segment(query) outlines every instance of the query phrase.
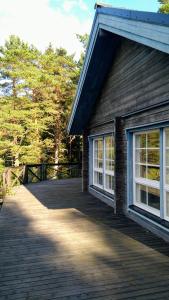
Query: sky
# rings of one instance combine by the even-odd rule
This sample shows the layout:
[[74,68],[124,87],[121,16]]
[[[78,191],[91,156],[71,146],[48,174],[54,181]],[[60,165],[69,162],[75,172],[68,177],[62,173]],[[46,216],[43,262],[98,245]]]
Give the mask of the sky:
[[[18,35],[23,40],[37,47],[39,50],[44,51],[51,42],[54,47],[62,47],[67,49],[68,53],[73,54],[78,58],[82,49],[81,45],[76,38],[76,34],[90,33],[92,23],[95,11],[94,9],[94,5],[96,1],[92,0],[0,0],[0,27],[1,31],[0,38],[0,45],[4,44],[4,42],[10,34]],[[138,10],[157,12],[159,6],[157,0],[108,0],[106,1],[100,1],[111,5],[115,7],[120,7]]]

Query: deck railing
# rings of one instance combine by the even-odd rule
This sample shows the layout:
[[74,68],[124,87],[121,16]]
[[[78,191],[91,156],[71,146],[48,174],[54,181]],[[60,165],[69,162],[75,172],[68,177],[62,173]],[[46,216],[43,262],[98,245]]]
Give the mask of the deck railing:
[[52,163],[47,163],[49,164],[30,164],[24,165],[17,167],[11,167],[5,168],[4,172],[3,173],[2,188],[5,194],[9,189],[10,189],[17,185],[24,184],[34,183],[46,180],[53,179],[61,179],[72,178],[81,177],[81,163],[60,163],[56,164]]

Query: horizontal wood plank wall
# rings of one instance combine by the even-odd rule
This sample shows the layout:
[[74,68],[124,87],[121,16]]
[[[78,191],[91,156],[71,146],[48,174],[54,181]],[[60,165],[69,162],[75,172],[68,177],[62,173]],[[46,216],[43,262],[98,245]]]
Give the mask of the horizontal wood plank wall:
[[156,50],[126,39],[123,39],[114,62],[112,66],[105,84],[90,121],[89,128],[100,125],[104,122],[110,122],[113,118],[129,112],[144,108],[149,105],[153,105],[164,101],[169,100],[169,55]]
[[123,155],[124,161],[123,170],[121,170],[122,177],[121,178],[121,188],[123,192],[123,199],[120,200],[123,201],[123,208],[124,212],[126,212],[127,202],[127,144],[126,129],[136,127],[140,127],[145,126],[151,124],[159,124],[164,122],[167,121],[169,122],[169,104],[164,107],[153,108],[149,111],[143,112],[129,117],[123,118],[123,127],[121,127],[121,135],[123,147]]
[[92,127],[94,128],[90,128],[90,135],[96,135],[100,134],[101,136],[101,134],[114,132],[114,120],[109,122],[103,123],[104,124],[97,126]]
[[[112,66],[100,96],[97,103],[89,124],[89,134],[95,134],[106,131],[110,126],[114,126],[113,121],[117,118],[129,113],[151,106],[159,104],[163,102],[169,101],[169,56],[166,54],[161,52],[128,40],[124,39],[121,44],[116,58]],[[121,207],[121,203],[123,203],[123,211],[126,211],[127,201],[127,147],[126,128],[136,126],[140,126],[160,121],[169,120],[169,105],[167,105],[155,108],[149,110],[123,119],[121,127],[116,128],[115,135],[120,137],[120,142],[122,146],[121,152],[119,148],[120,146],[119,142],[116,151],[116,173],[119,177],[116,181],[116,192],[118,192],[117,203],[117,212]]]

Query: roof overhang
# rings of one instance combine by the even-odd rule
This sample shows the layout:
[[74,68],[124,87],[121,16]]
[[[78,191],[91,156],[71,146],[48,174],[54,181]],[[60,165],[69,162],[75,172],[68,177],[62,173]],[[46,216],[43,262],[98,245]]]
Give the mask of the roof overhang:
[[97,6],[95,16],[92,27],[87,50],[83,67],[79,81],[76,95],[72,110],[72,111],[68,126],[68,134],[79,135],[83,134],[84,130],[87,125],[97,98],[100,92],[107,74],[119,45],[121,38],[126,38],[153,48],[169,54],[169,15],[167,15],[156,13],[142,12],[106,7]]

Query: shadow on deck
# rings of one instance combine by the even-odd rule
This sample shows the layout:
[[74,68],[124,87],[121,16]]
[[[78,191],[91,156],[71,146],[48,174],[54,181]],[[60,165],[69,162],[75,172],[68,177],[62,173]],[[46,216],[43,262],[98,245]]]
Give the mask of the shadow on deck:
[[169,245],[132,221],[121,215],[113,215],[113,209],[86,193],[82,193],[80,179],[69,179],[57,181],[48,181],[17,188],[15,195],[8,197],[2,209],[0,219],[0,300],[41,300],[66,299],[72,300],[85,299],[112,300],[123,299],[169,299]]

